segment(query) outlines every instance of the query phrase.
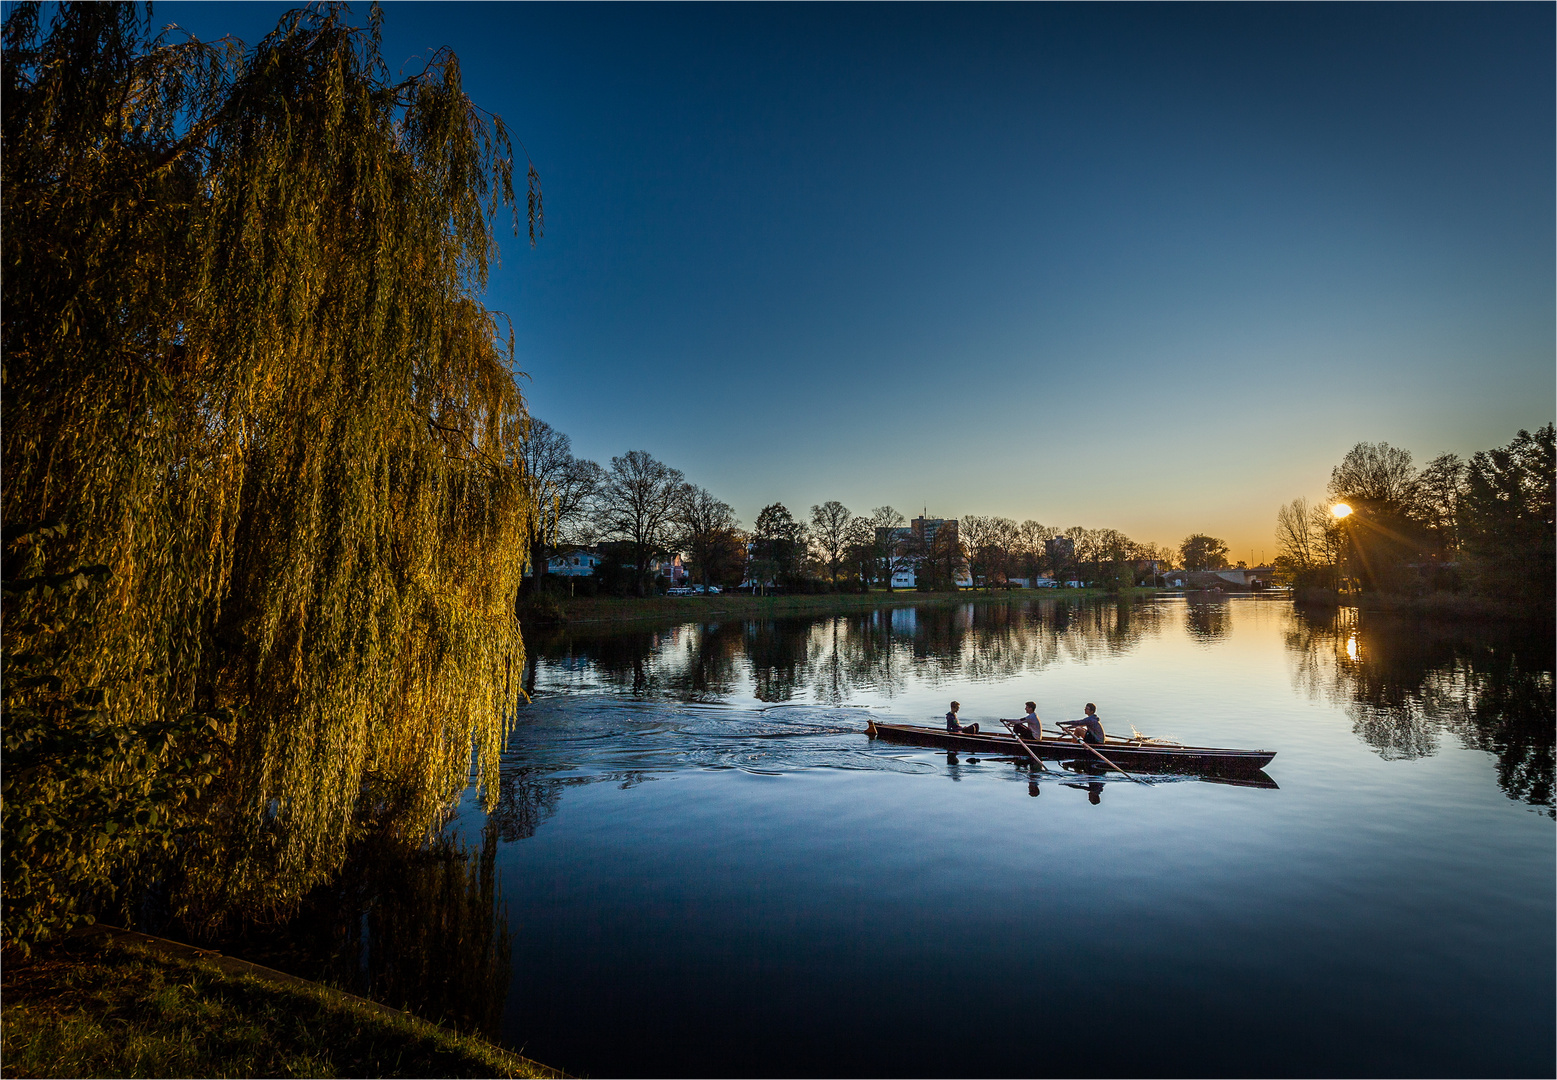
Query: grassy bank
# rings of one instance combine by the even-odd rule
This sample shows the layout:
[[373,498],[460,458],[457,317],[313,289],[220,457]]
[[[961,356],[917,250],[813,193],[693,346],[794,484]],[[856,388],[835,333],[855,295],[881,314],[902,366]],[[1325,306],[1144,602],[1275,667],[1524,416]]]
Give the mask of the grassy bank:
[[1551,621],[1551,606],[1537,597],[1523,604],[1467,593],[1436,592],[1421,596],[1408,596],[1386,593],[1365,593],[1340,596],[1334,590],[1315,588],[1294,589],[1294,601],[1301,606],[1316,608],[1356,607],[1362,611],[1449,622],[1512,622]]
[[[989,603],[1021,603],[1036,599],[1099,597],[1108,595],[1104,589],[1058,589],[1050,590],[1011,590],[926,593],[907,590],[887,592],[788,595],[765,597],[742,595],[631,598],[611,597],[580,597],[561,600],[561,610],[568,623],[618,622],[644,619],[667,620],[694,620],[714,618],[757,618],[784,615],[816,615],[837,614],[895,606],[947,606],[972,602]],[[1120,597],[1150,595],[1155,589],[1143,588],[1122,591]]]
[[22,1077],[164,1076],[457,1077],[467,1076],[550,1077],[559,1074],[488,1043],[309,984],[284,985],[223,971],[212,962],[180,960],[142,946],[70,937],[37,949],[32,959],[5,958],[3,988],[3,1076]]
[[1472,594],[1440,592],[1418,597],[1365,593],[1354,601],[1362,610],[1437,620],[1473,622],[1518,622],[1535,620],[1550,621],[1552,605],[1535,600],[1525,603],[1516,603]]

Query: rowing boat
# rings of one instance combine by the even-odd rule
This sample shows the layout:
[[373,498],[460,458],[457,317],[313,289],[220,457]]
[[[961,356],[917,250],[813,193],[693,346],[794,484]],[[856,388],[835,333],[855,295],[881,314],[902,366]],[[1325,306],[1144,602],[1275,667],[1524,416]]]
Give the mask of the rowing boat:
[[[1143,738],[1125,739],[1111,736],[1101,748],[1119,768],[1161,772],[1171,771],[1231,775],[1258,772],[1274,758],[1276,751],[1231,749],[1180,745]],[[1023,748],[1011,734],[951,732],[939,728],[871,721],[866,729],[870,737],[916,745],[1001,755],[1026,756]],[[1087,750],[1074,740],[1047,737],[1041,740],[1022,740],[1042,758],[1063,761],[1091,758]]]

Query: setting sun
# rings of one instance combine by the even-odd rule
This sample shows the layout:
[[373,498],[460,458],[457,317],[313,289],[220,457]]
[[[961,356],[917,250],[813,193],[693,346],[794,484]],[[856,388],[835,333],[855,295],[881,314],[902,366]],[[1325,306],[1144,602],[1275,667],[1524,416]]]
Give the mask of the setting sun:
[[1339,503],[1332,507],[1331,512],[1334,517],[1338,519],[1344,519],[1353,513],[1352,508],[1348,505],[1343,503]]

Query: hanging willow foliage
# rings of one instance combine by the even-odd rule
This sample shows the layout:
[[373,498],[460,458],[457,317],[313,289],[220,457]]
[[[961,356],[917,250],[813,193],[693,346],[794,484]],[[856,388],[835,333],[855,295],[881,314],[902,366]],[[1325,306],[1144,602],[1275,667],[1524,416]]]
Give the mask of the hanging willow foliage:
[[[473,748],[491,792],[504,725],[518,696],[524,649],[512,610],[536,504],[515,463],[528,420],[511,371],[512,345],[476,298],[494,254],[493,219],[513,201],[509,136],[463,94],[456,57],[442,52],[422,72],[394,83],[379,54],[378,9],[362,30],[331,5],[290,13],[257,47],[150,37],[149,18],[128,5],[66,4],[42,33],[36,4],[16,6],[5,24],[3,147],[4,512],[6,527],[6,937],[20,939],[68,922],[89,888],[121,887],[151,856],[174,854],[185,910],[213,914],[286,905],[338,868],[352,838],[366,828],[414,840],[440,819],[467,782]],[[53,762],[62,737],[84,753],[73,776]],[[530,241],[540,225],[538,178],[528,172]],[[72,789],[98,791],[100,805],[71,800]]]

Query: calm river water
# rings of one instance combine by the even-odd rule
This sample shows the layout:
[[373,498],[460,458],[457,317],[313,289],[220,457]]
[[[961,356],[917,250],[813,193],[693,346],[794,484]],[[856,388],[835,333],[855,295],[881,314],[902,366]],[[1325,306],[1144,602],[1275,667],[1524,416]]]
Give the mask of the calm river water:
[[[1281,599],[1194,597],[1083,606],[1053,601],[892,609],[857,615],[570,632],[533,643],[532,693],[504,757],[500,803],[489,818],[472,790],[449,834],[470,868],[433,878],[443,901],[408,900],[375,925],[381,950],[416,938],[476,1005],[450,1006],[529,1055],[578,1075],[1077,1076],[1155,1075],[1552,1076],[1557,1022],[1553,796],[1553,647],[1550,629],[1469,631],[1333,612],[1305,615]],[[1045,721],[1077,717],[1091,700],[1108,726],[1202,744],[1276,750],[1269,790],[1170,777],[1147,787],[1118,777],[1034,776],[1014,762],[869,741],[866,718],[937,724],[954,697],[967,721],[1016,716],[1031,697]],[[416,931],[410,910],[450,911],[497,930]]]

